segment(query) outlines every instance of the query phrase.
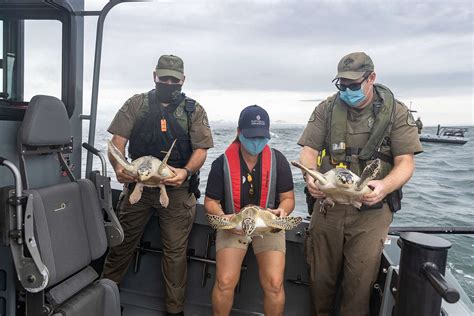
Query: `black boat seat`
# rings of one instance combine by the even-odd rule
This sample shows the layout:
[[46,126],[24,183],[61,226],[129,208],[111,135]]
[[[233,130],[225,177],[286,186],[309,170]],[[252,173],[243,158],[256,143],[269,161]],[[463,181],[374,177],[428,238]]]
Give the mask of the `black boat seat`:
[[[106,279],[97,280],[98,274],[90,265],[91,261],[100,258],[107,249],[107,240],[102,211],[94,184],[88,179],[74,180],[73,172],[67,169],[71,182],[61,183],[39,188],[24,190],[26,194],[32,198],[34,235],[41,259],[48,272],[47,283],[44,287],[44,295],[46,302],[52,310],[52,315],[73,316],[113,316],[120,315],[120,299],[117,285],[113,281]],[[19,131],[20,169],[23,180],[27,183],[26,156],[35,155],[35,149],[39,155],[58,154],[59,160],[63,162],[62,151],[71,141],[71,128],[65,106],[58,98],[47,96],[35,96],[31,100]],[[63,168],[68,166],[62,162]]]

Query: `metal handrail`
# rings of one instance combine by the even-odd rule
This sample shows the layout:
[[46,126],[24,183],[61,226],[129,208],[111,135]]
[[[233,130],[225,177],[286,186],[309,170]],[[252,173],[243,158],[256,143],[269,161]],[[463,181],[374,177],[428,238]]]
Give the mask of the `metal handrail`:
[[[88,118],[89,120],[89,134],[87,143],[94,147],[95,141],[95,137],[97,113],[97,108],[99,84],[100,69],[101,63],[102,43],[104,24],[106,16],[113,7],[121,3],[130,2],[146,2],[149,0],[110,0],[100,12],[97,24],[97,29],[95,53],[93,77],[92,87],[91,106],[90,114]],[[89,151],[87,152],[86,169],[86,174],[88,174],[92,171],[93,154]],[[82,15],[87,15],[85,11]]]
[[401,226],[399,227],[389,227],[389,234],[397,235],[403,232],[417,232],[429,234],[464,234],[468,235],[470,234],[474,234],[474,226],[452,226],[454,227],[448,226],[433,227],[421,226]]
[[18,233],[17,236],[17,243],[22,245],[22,235],[21,233],[23,228],[22,225],[23,221],[23,217],[22,206],[20,202],[23,192],[23,188],[21,179],[21,175],[19,170],[13,163],[2,157],[0,157],[0,166],[4,166],[8,168],[13,174],[15,183],[15,187],[16,209],[16,229]]

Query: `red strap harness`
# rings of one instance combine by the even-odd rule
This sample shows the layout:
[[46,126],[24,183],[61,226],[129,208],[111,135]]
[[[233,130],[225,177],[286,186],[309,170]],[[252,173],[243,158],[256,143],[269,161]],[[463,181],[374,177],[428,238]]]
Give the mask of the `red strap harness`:
[[[230,171],[230,176],[232,187],[232,193],[235,213],[239,212],[241,208],[241,177],[242,179],[239,153],[240,147],[240,142],[234,142],[226,149],[225,153],[228,163]],[[272,155],[270,147],[266,145],[263,150],[261,158],[261,182],[259,206],[263,208],[267,207],[267,201],[269,189],[269,184],[271,169],[271,163]]]

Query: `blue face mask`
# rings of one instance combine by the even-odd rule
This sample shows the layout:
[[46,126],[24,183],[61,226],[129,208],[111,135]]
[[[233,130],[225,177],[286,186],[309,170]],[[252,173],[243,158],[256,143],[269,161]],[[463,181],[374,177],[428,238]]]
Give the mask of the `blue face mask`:
[[347,88],[345,91],[340,91],[339,94],[341,99],[348,105],[352,107],[356,107],[364,101],[366,97],[361,87],[361,89],[354,91],[353,91]]
[[262,137],[250,138],[246,138],[241,134],[239,134],[239,139],[241,143],[244,147],[247,152],[252,155],[255,156],[262,152],[266,144],[268,143],[269,139]]

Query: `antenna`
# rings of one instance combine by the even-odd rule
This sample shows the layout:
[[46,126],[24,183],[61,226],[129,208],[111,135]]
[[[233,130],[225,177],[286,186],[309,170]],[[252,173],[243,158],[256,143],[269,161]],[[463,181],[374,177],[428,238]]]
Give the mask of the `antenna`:
[[411,113],[415,113],[418,111],[414,110],[411,109],[412,105],[412,101],[410,101],[409,110]]

